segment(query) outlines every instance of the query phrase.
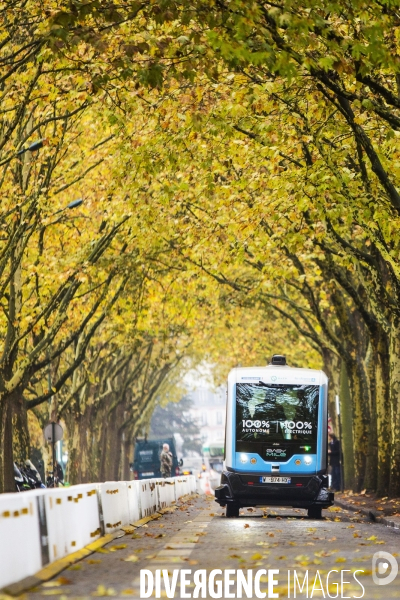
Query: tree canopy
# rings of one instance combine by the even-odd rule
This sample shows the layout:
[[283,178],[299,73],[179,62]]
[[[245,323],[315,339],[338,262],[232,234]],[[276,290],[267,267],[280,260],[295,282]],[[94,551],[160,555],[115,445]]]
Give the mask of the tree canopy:
[[12,456],[25,458],[29,450],[27,410],[43,425],[49,419],[62,419],[67,426],[72,481],[126,476],[135,436],[149,422],[158,398],[180,382],[185,371],[203,360],[214,366],[216,381],[222,383],[232,365],[264,364],[274,351],[286,353],[292,366],[324,367],[331,380],[330,412],[335,423],[334,394],[341,392],[345,442],[346,484],[357,489],[367,487],[383,494],[400,495],[400,428],[399,197],[400,115],[399,7],[397,2],[257,2],[231,1],[90,2],[11,0],[1,8],[0,81],[0,151],[2,199],[0,217],[0,280],[2,351],[0,365],[0,490],[12,489]]

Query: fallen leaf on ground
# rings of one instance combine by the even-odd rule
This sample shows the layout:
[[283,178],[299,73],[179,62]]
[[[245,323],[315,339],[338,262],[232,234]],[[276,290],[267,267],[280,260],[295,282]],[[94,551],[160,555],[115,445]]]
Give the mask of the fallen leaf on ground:
[[86,561],[88,564],[100,564],[102,561],[99,559],[90,559]]
[[254,553],[256,554],[252,555],[251,560],[260,560],[262,559],[262,555],[259,553]]
[[134,533],[135,529],[134,527],[130,527],[126,526],[127,527],[121,527],[121,528],[125,533],[126,534],[130,534]]
[[99,585],[97,588],[96,592],[92,593],[92,596],[103,597],[110,596],[114,596],[118,593],[112,588],[107,588],[103,585]]
[[309,556],[305,555],[299,555],[295,557],[295,560],[300,562],[301,561],[307,561],[311,558]]
[[70,584],[71,582],[72,581],[64,577],[61,577],[55,580],[49,581],[43,583],[43,587],[50,587],[48,588],[54,587],[58,587],[64,585]]
[[120,545],[115,545],[110,547],[110,551],[113,551],[125,549],[127,546],[127,544],[118,544]]
[[248,528],[251,526],[248,524],[244,524],[244,528]]
[[335,561],[335,563],[342,563],[346,562],[347,559],[343,557],[338,557]]
[[133,554],[127,557],[128,558],[122,559],[126,562],[137,562],[139,559],[140,558],[136,555]]

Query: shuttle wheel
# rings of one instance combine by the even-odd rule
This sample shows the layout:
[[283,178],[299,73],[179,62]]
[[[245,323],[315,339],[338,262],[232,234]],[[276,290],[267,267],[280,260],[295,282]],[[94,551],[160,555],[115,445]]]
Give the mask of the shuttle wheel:
[[321,519],[322,517],[322,508],[317,506],[313,506],[309,508],[308,509],[308,517],[314,519]]
[[227,503],[226,508],[226,517],[229,518],[235,518],[239,517],[239,505],[235,503]]

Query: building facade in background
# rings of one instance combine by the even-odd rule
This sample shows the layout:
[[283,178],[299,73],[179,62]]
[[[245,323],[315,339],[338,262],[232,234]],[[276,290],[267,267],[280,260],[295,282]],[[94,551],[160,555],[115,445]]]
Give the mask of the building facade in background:
[[202,444],[214,442],[224,439],[225,433],[226,392],[226,386],[220,386],[215,393],[206,387],[198,387],[187,394],[192,401],[192,405],[187,414],[193,422],[196,422],[200,430],[201,440]]

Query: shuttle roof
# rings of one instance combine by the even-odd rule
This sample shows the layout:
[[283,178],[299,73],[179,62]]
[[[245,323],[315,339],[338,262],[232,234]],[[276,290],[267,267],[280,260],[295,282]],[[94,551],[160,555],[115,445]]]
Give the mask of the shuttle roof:
[[303,368],[298,368],[286,366],[273,366],[270,365],[262,367],[238,367],[231,370],[228,378],[228,382],[232,383],[256,383],[260,381],[273,384],[297,384],[322,385],[327,383],[328,379],[326,375],[322,370],[318,370]]

